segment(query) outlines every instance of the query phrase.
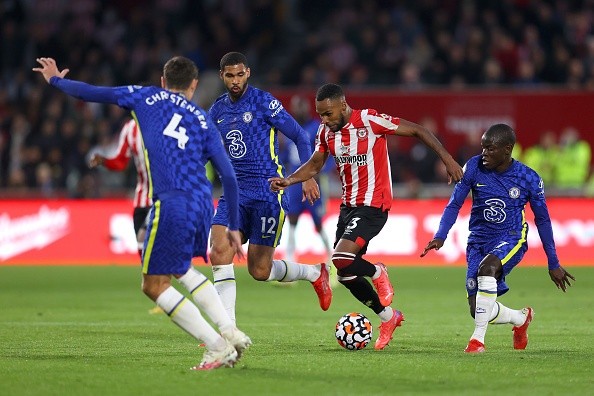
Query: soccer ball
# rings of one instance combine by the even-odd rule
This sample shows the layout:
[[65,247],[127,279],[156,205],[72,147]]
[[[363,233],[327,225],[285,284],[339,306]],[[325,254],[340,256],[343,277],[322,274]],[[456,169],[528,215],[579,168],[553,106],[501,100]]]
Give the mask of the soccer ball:
[[350,350],[360,350],[366,347],[372,338],[372,326],[367,317],[359,313],[354,312],[343,315],[336,324],[336,330],[335,335],[338,342],[343,348]]

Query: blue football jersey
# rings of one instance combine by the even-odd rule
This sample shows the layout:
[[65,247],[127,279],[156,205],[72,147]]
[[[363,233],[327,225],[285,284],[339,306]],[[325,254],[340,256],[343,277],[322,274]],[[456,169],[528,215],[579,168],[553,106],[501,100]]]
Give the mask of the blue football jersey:
[[206,176],[205,165],[209,158],[216,155],[224,155],[224,150],[217,130],[208,117],[205,111],[181,95],[156,87],[125,86],[114,88],[118,105],[131,110],[142,136],[152,193],[157,199],[160,193],[177,190],[190,192],[210,199],[212,187]]
[[279,192],[271,192],[268,177],[285,177],[284,169],[278,156],[279,151],[278,136],[279,131],[297,143],[300,157],[303,163],[309,158],[312,152],[312,148],[306,133],[286,110],[280,102],[268,92],[249,86],[239,100],[232,102],[228,94],[224,94],[218,98],[209,110],[209,115],[219,130],[229,157],[236,173],[240,195],[254,199],[266,201],[277,201]]
[[469,192],[472,191],[472,205],[469,223],[470,234],[468,239],[468,243],[479,243],[491,241],[503,235],[516,236],[520,239],[525,239],[528,229],[525,214],[525,207],[528,202],[535,216],[535,222],[549,261],[549,266],[558,266],[558,260],[556,255],[550,218],[546,203],[544,187],[541,177],[532,169],[515,159],[506,171],[500,173],[483,167],[481,155],[474,156],[465,164],[463,178],[456,185],[449,202],[444,211],[436,237],[445,240],[448,232],[455,221],[461,207]]
[[[461,206],[469,191],[472,191],[472,206],[469,226],[470,232],[469,241],[489,240],[498,235],[513,232],[521,233],[525,225],[525,205],[529,202],[533,205],[546,207],[542,180],[534,170],[515,160],[507,170],[502,173],[498,173],[493,170],[487,170],[482,164],[481,156],[479,155],[470,159],[464,167],[464,174],[462,180],[457,183],[452,194],[448,207],[456,207]],[[437,236],[441,238],[442,234],[438,232]]]
[[150,194],[154,201],[164,198],[166,193],[192,195],[192,199],[203,199],[212,206],[211,196],[212,186],[206,176],[205,163],[211,160],[220,177],[224,189],[229,195],[228,200],[232,209],[227,223],[230,229],[237,230],[238,224],[237,185],[234,172],[223,147],[219,133],[205,111],[181,95],[163,88],[134,86],[110,87],[103,87],[52,76],[49,83],[68,94],[86,101],[116,104],[131,111],[141,133],[145,161],[147,165]]

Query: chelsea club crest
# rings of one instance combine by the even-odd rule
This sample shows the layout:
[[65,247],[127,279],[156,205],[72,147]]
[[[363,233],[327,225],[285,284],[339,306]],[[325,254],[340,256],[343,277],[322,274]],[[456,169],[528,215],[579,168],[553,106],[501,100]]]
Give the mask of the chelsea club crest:
[[520,196],[520,192],[519,188],[515,187],[511,187],[513,188],[510,188],[509,193],[510,198],[515,199],[516,199]]
[[242,117],[244,122],[247,123],[249,123],[253,118],[252,113],[250,112],[245,112]]

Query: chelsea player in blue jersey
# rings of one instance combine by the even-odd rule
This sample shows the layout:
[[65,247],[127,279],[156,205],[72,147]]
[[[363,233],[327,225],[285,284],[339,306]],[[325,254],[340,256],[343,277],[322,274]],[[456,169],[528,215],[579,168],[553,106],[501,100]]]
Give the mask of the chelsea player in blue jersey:
[[525,349],[528,342],[527,330],[534,314],[532,308],[528,307],[521,310],[513,310],[496,301],[497,297],[509,291],[504,279],[520,261],[527,250],[527,239],[528,225],[525,218],[525,206],[529,202],[535,217],[535,223],[547,257],[550,277],[557,287],[565,292],[575,278],[560,265],[556,252],[551,222],[546,204],[543,181],[535,171],[511,157],[516,138],[512,128],[504,124],[497,124],[490,127],[482,136],[482,154],[472,158],[465,164],[463,178],[456,186],[442,216],[438,230],[421,255],[425,256],[430,250],[442,247],[449,231],[455,222],[461,207],[468,193],[472,190],[472,206],[469,224],[470,233],[466,253],[468,267],[466,277],[466,286],[470,311],[475,321],[475,329],[465,350],[468,354],[485,352],[484,340],[488,323],[513,325],[513,345],[515,349]]
[[[327,310],[331,303],[332,293],[326,264],[312,265],[301,264],[286,260],[274,260],[275,247],[279,244],[287,210],[287,196],[281,192],[272,192],[269,187],[268,178],[283,175],[283,168],[278,158],[278,130],[296,143],[300,160],[305,163],[311,154],[312,148],[306,133],[277,99],[269,93],[248,85],[251,70],[245,56],[238,52],[230,52],[223,56],[220,62],[220,76],[228,92],[218,98],[209,110],[209,115],[217,125],[229,157],[236,173],[239,189],[240,221],[239,227],[243,242],[249,241],[247,264],[250,275],[258,281],[273,281],[288,282],[296,280],[307,280],[312,282],[322,309]],[[225,239],[225,225],[229,220],[229,202],[224,195],[219,201],[211,230],[211,260],[215,285],[230,316],[235,319],[236,286],[232,260],[234,253]],[[312,203],[319,198],[319,190],[316,181],[311,179],[303,183],[303,197]]]
[[[48,83],[70,95],[86,101],[115,104],[131,111],[141,133],[153,200],[142,257],[143,292],[170,316],[172,321],[196,339],[204,341],[206,348],[202,362],[192,369],[207,370],[234,365],[242,351],[251,344],[251,339],[238,329],[226,313],[215,288],[205,276],[191,267],[192,257],[200,256],[206,259],[208,234],[213,212],[211,185],[206,177],[205,164],[209,159],[218,171],[229,203],[229,219],[225,234],[225,242],[230,250],[241,258],[243,254],[238,227],[237,184],[233,170],[223,151],[223,147],[215,126],[209,121],[206,112],[191,102],[198,83],[198,69],[192,61],[183,57],[174,57],[165,64],[160,87],[123,86],[119,87],[99,87],[63,78],[69,69],[59,71],[54,60],[50,58],[37,58],[40,67],[32,69],[41,73]],[[170,284],[172,275],[193,295],[194,304]],[[198,307],[217,325],[220,334],[204,319]]]

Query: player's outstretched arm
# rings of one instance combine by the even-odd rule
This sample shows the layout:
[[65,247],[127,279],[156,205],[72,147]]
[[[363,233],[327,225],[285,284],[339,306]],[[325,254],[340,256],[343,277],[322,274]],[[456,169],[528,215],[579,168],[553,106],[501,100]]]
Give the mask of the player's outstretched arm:
[[438,155],[446,167],[446,170],[448,174],[448,184],[460,181],[463,175],[463,169],[445,148],[434,134],[421,125],[406,120],[401,118],[399,124],[396,134],[402,136],[413,136],[418,138]]
[[566,292],[567,287],[571,286],[570,279],[575,282],[575,278],[561,266],[557,268],[549,271],[550,278],[554,282],[558,289],[560,289],[564,292]]
[[[300,167],[291,175],[285,178],[277,177],[269,178],[271,191],[280,191],[293,184],[303,182],[312,178],[319,173],[323,166],[328,154],[315,151],[307,162]],[[311,202],[312,202],[319,198],[319,188],[315,182],[315,189],[311,191],[311,195],[305,197]]]
[[435,250],[439,250],[443,245],[444,244],[444,240],[437,238],[435,238],[429,242],[422,253],[421,253],[420,257],[424,257],[429,251],[435,249]]
[[42,66],[32,70],[41,73],[46,81],[51,85],[59,89],[65,93],[76,98],[89,102],[119,104],[115,94],[117,88],[96,86],[78,81],[63,78],[69,72],[69,68],[61,71],[58,70],[55,60],[51,58],[37,58],[37,62]]

